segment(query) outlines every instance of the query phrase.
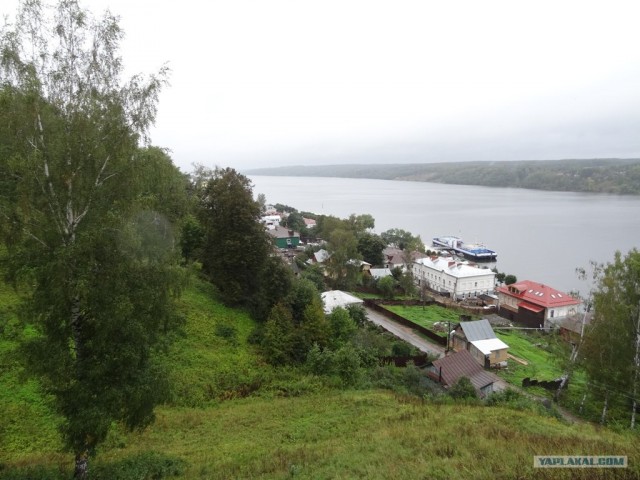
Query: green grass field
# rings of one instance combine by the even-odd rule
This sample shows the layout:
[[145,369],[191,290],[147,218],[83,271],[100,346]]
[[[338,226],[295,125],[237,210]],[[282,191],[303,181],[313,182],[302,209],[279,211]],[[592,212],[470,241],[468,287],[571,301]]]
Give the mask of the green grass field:
[[563,345],[561,339],[555,335],[543,335],[536,333],[523,333],[516,331],[496,330],[496,336],[509,345],[509,353],[527,362],[529,365],[523,365],[510,359],[508,369],[498,372],[503,378],[516,385],[521,385],[523,378],[528,378],[540,380],[554,380],[562,375],[561,358],[568,358],[570,352],[567,345]]
[[[418,325],[432,329],[435,322],[451,322],[451,326],[460,321],[460,315],[464,312],[446,308],[438,305],[418,306],[392,305],[384,305],[384,308],[405,318]],[[435,332],[446,338],[446,331],[437,331]]]
[[[116,425],[92,462],[94,478],[114,480],[163,478],[200,479],[274,479],[293,478],[314,479],[345,478],[389,479],[634,478],[640,477],[640,445],[636,435],[583,424],[570,425],[550,416],[542,416],[528,410],[470,404],[429,402],[416,397],[370,388],[343,390],[320,377],[309,375],[297,368],[275,368],[264,363],[256,350],[245,341],[255,326],[246,314],[219,305],[209,285],[195,279],[182,297],[180,308],[186,319],[184,335],[177,340],[168,358],[175,393],[170,404],[157,408],[157,421],[144,432],[127,433]],[[61,420],[53,413],[49,400],[41,395],[35,379],[26,379],[14,354],[23,331],[17,323],[15,293],[3,287],[0,291],[0,310],[3,330],[0,345],[0,479],[54,480],[71,477],[72,456],[62,451],[56,428]],[[606,454],[628,455],[632,467],[623,471],[605,471],[573,470],[533,471],[533,455]]]

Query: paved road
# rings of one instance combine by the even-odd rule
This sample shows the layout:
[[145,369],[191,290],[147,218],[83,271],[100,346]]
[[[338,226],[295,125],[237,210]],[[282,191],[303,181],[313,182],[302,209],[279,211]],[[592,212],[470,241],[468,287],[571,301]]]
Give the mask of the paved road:
[[[422,337],[411,328],[397,323],[372,309],[365,307],[368,319],[374,323],[381,326],[385,329],[399,338],[409,343],[426,353],[440,357],[444,356],[445,348],[429,341]],[[494,378],[494,390],[497,391],[503,390],[509,386],[505,381],[492,372],[485,372]]]
[[[444,356],[444,347],[435,344],[425,339],[419,335],[412,329],[403,325],[398,324],[381,314],[369,308],[365,307],[368,319],[374,323],[381,326],[385,329],[399,338],[413,345],[422,351],[426,353],[440,357]],[[542,397],[538,397],[527,392],[523,389],[510,384],[490,371],[485,372],[494,378],[494,391],[500,391],[508,388],[512,388],[523,393],[533,399],[545,403],[549,402]],[[562,416],[570,423],[582,423],[585,421],[580,419],[569,412],[565,409],[555,404],[556,407]]]
[[404,340],[417,348],[423,352],[439,357],[444,356],[444,347],[435,344],[423,338],[412,329],[394,322],[383,315],[369,308],[365,307],[368,319],[374,323],[381,326],[386,330],[403,340]]

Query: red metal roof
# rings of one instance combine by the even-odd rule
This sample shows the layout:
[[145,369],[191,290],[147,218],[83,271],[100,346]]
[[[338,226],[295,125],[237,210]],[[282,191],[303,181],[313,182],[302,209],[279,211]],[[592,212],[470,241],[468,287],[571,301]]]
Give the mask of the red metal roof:
[[573,305],[578,305],[580,302],[569,295],[563,292],[543,284],[527,280],[510,285],[499,286],[497,290],[500,293],[523,300],[525,303],[535,305],[544,308],[550,308]]
[[544,310],[544,307],[534,305],[530,303],[526,302],[520,302],[519,304],[518,302],[518,307],[521,307],[529,310],[533,312],[538,313]]

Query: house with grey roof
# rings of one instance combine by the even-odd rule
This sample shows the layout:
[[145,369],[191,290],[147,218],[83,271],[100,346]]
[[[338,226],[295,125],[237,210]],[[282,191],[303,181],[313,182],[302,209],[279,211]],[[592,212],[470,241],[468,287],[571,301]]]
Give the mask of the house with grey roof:
[[267,229],[267,231],[273,238],[274,243],[277,247],[282,249],[291,248],[296,248],[300,243],[300,234],[290,229],[283,227],[279,225],[275,225]]
[[497,338],[488,320],[484,319],[475,321],[464,321],[459,323],[450,334],[453,351],[468,351],[479,364],[487,368],[503,365],[507,360],[509,346],[501,340]]
[[470,353],[466,350],[461,350],[433,361],[427,368],[427,374],[431,379],[440,383],[446,388],[450,387],[456,383],[461,377],[467,377],[475,388],[480,397],[484,397],[490,394],[493,390],[493,386],[495,381],[495,377],[481,367]]

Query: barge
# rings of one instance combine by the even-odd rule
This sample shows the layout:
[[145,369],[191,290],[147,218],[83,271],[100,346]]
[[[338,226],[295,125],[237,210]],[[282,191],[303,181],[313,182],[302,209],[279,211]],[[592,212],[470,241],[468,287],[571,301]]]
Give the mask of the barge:
[[497,258],[497,253],[494,251],[481,244],[466,244],[458,237],[452,236],[434,237],[433,240],[433,246],[451,250],[460,255],[461,255],[470,260],[479,261],[495,261]]

